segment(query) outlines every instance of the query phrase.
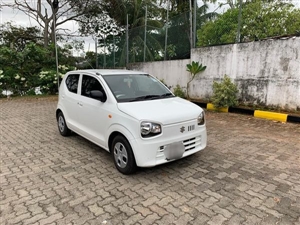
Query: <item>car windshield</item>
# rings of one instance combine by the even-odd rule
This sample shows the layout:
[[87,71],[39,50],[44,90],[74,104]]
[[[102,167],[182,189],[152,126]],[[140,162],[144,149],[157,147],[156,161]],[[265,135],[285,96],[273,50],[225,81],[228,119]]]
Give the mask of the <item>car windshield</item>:
[[103,75],[104,79],[110,88],[115,97],[118,102],[125,102],[142,101],[159,99],[166,98],[174,97],[174,95],[169,91],[167,87],[160,82],[155,78],[147,74],[133,74],[131,75]]

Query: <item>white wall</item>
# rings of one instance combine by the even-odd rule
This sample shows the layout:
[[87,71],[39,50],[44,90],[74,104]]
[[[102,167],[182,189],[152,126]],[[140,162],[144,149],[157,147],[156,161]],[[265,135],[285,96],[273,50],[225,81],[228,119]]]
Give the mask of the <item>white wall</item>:
[[188,77],[189,73],[186,70],[186,65],[190,63],[190,59],[185,59],[183,60],[161,61],[154,62],[140,63],[130,64],[129,68],[131,69],[143,71],[147,72],[161,80],[165,80],[163,81],[169,86],[175,87],[178,83],[181,86],[186,86],[187,80],[188,82]]
[[186,70],[186,65],[192,61],[197,61],[207,66],[207,69],[203,72],[191,83],[190,90],[190,97],[204,100],[208,100],[212,95],[212,87],[213,81],[220,81],[226,73],[238,85],[239,91],[239,98],[243,101],[248,103],[261,104],[291,109],[300,109],[300,36],[283,40],[270,40],[237,44],[208,47],[193,49],[191,53],[191,60],[183,60],[165,61],[145,63],[131,64],[129,68],[133,69],[145,71],[165,81],[169,85],[174,86],[179,85],[185,88],[189,74]]

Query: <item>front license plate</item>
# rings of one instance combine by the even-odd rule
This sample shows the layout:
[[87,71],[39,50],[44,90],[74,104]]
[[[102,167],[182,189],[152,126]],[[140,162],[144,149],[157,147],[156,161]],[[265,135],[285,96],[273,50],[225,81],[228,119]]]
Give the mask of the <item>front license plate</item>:
[[174,142],[176,143],[172,143],[166,146],[164,150],[164,154],[167,160],[177,159],[181,158],[184,152],[185,152],[185,148],[182,142]]

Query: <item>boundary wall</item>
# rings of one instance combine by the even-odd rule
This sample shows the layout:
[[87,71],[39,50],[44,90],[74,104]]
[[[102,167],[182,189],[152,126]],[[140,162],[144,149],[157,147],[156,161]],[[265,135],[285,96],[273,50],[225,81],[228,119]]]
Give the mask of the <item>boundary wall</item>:
[[300,110],[300,37],[289,38],[245,43],[206,47],[192,49],[191,54],[191,59],[152,62],[129,64],[128,69],[141,70],[149,73],[162,80],[169,86],[174,88],[178,83],[184,90],[188,80],[189,74],[186,70],[186,65],[193,61],[197,61],[208,67],[201,73],[191,82],[189,95],[193,99],[209,101],[213,93],[212,86],[214,81],[220,82],[226,73],[238,86],[239,92],[239,99],[246,104],[255,104],[280,107],[292,110]]

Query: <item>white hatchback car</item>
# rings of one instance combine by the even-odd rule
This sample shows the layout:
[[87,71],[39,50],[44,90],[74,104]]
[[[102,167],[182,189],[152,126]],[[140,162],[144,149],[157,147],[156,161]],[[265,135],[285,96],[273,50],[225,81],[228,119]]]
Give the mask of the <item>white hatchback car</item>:
[[108,151],[111,152],[116,168],[123,174],[133,173],[137,167],[150,167],[169,162],[195,153],[206,148],[207,137],[204,111],[198,106],[184,99],[174,96],[168,88],[153,76],[143,72],[124,70],[79,70],[68,72],[64,77],[60,86],[59,97],[56,113],[60,135],[66,136],[73,131]]

